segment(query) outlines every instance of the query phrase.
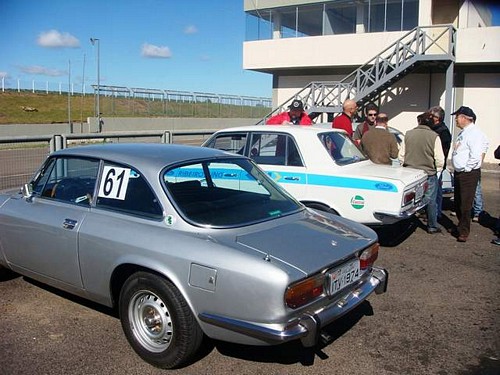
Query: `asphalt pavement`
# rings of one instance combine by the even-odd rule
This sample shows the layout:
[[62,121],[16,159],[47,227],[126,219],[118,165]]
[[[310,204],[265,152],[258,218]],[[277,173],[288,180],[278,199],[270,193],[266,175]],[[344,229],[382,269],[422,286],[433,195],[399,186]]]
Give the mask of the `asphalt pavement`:
[[[447,232],[431,235],[425,232],[423,222],[417,220],[381,232],[382,247],[377,264],[389,269],[389,291],[382,295],[373,295],[357,309],[328,327],[332,341],[312,351],[306,350],[297,342],[274,347],[253,347],[206,340],[198,358],[187,367],[169,371],[157,369],[143,362],[129,346],[122,332],[120,323],[113,311],[57,291],[28,279],[6,272],[0,272],[0,374],[27,374],[192,374],[418,374],[499,375],[500,368],[500,246],[489,243],[494,237],[492,227],[494,220],[500,213],[499,187],[500,169],[493,165],[493,171],[483,174],[482,182],[486,210],[479,223],[472,223],[472,231],[468,243],[459,243]],[[448,203],[443,224],[456,223],[456,218],[450,215],[451,207]]]

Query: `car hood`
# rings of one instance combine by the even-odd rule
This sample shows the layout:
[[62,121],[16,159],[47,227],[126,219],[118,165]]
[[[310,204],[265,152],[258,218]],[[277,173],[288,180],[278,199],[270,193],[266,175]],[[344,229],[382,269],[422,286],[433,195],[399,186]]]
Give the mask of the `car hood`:
[[321,213],[308,209],[305,210],[301,219],[289,221],[268,229],[237,236],[235,241],[241,245],[260,253],[259,255],[271,262],[276,261],[282,262],[308,275],[317,272],[353,256],[353,254],[377,240],[376,232],[365,226],[333,215]]
[[399,181],[406,185],[411,185],[423,179],[427,179],[427,174],[421,170],[408,167],[386,165],[376,164],[370,161],[362,161],[364,162],[342,166],[342,175],[351,174],[355,177],[364,177],[372,179],[375,178],[385,179],[393,181]]

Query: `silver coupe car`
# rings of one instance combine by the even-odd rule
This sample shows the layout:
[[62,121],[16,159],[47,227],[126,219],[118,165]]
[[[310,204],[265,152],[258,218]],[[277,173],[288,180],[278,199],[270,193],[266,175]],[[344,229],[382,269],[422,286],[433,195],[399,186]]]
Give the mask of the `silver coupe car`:
[[175,145],[145,144],[110,144],[70,148],[52,153],[31,181],[18,192],[0,195],[0,266],[82,297],[117,309],[126,338],[138,355],[151,364],[163,368],[179,367],[192,360],[204,337],[251,345],[272,345],[299,339],[305,347],[315,346],[323,328],[364,301],[373,292],[386,292],[388,275],[386,270],[374,266],[379,247],[375,233],[368,227],[334,215],[306,208],[281,188],[249,158],[214,149]]

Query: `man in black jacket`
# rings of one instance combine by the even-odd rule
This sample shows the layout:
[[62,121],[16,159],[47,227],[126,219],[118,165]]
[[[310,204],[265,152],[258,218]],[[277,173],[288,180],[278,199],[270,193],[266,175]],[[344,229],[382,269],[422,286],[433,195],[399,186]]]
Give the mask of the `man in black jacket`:
[[[437,133],[440,139],[443,151],[444,157],[444,163],[443,170],[445,169],[449,151],[451,146],[452,137],[450,132],[448,128],[444,122],[444,117],[445,113],[443,109],[439,106],[430,107],[429,112],[432,117],[433,124],[430,128]],[[443,198],[442,187],[442,173],[438,177],[437,192],[436,200],[437,208],[437,218],[440,219],[442,212],[442,202]]]

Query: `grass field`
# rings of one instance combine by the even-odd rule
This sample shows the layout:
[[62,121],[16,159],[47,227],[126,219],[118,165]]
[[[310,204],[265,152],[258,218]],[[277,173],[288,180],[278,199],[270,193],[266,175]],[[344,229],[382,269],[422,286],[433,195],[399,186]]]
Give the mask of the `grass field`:
[[[83,96],[78,94],[68,97],[66,93],[61,94],[55,93],[34,93],[27,91],[8,91],[0,93],[0,125],[5,124],[67,123],[69,117],[68,108],[71,108],[71,121],[77,123],[86,122],[87,117],[94,117],[94,98],[92,94]],[[100,96],[100,110],[103,117],[192,117],[215,118],[262,118],[270,112],[270,107],[243,106],[205,102],[199,102],[150,100],[141,98],[131,98]]]

